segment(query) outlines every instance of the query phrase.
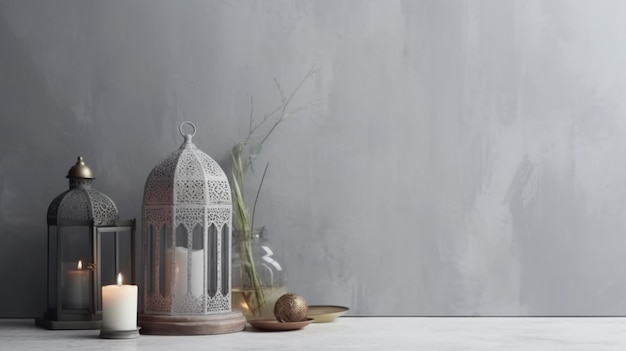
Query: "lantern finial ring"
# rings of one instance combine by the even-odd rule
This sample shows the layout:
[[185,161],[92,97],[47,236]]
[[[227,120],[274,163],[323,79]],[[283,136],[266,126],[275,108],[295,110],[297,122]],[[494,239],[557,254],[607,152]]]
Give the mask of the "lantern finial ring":
[[[179,128],[179,130],[182,136],[184,137],[188,135],[192,136],[191,137],[195,136],[196,132],[196,127],[192,122],[188,121],[183,121],[185,122],[182,122]],[[193,130],[191,134],[185,134],[183,130],[183,129],[185,125],[187,125],[191,126]]]

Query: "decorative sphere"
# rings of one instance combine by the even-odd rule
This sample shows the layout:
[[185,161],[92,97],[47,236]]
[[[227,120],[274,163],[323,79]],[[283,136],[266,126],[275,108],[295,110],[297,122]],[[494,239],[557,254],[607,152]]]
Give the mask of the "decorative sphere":
[[306,300],[302,296],[292,293],[288,293],[281,296],[276,302],[274,308],[274,315],[279,322],[296,322],[306,320],[308,311],[308,306]]

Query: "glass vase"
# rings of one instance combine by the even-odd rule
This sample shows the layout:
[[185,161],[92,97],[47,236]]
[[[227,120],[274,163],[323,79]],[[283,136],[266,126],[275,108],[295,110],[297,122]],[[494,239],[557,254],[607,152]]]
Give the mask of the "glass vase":
[[283,263],[276,256],[267,237],[267,233],[264,227],[245,236],[241,231],[233,231],[232,268],[232,307],[242,312],[247,319],[270,318],[274,316],[273,311],[276,300],[287,292],[287,277]]

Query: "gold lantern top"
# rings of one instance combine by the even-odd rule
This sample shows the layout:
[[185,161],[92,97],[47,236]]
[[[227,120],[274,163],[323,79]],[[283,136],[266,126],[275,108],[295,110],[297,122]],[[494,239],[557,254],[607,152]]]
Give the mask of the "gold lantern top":
[[69,179],[74,178],[91,179],[95,179],[91,170],[85,163],[83,157],[79,156],[76,164],[70,168],[66,177]]
[[111,198],[97,190],[93,189],[91,185],[94,178],[92,171],[85,163],[83,157],[79,156],[76,164],[70,168],[66,177],[69,179],[69,189],[56,197],[51,203],[48,209],[47,216],[48,225],[88,225],[92,222],[97,225],[113,225],[119,216],[117,207]]

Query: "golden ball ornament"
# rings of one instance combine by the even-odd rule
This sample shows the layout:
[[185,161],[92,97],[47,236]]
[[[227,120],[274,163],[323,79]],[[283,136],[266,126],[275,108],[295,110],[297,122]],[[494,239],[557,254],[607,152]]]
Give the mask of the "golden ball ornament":
[[308,311],[308,305],[305,299],[301,295],[290,293],[288,293],[281,296],[276,302],[274,308],[274,315],[279,322],[297,322],[306,320]]

